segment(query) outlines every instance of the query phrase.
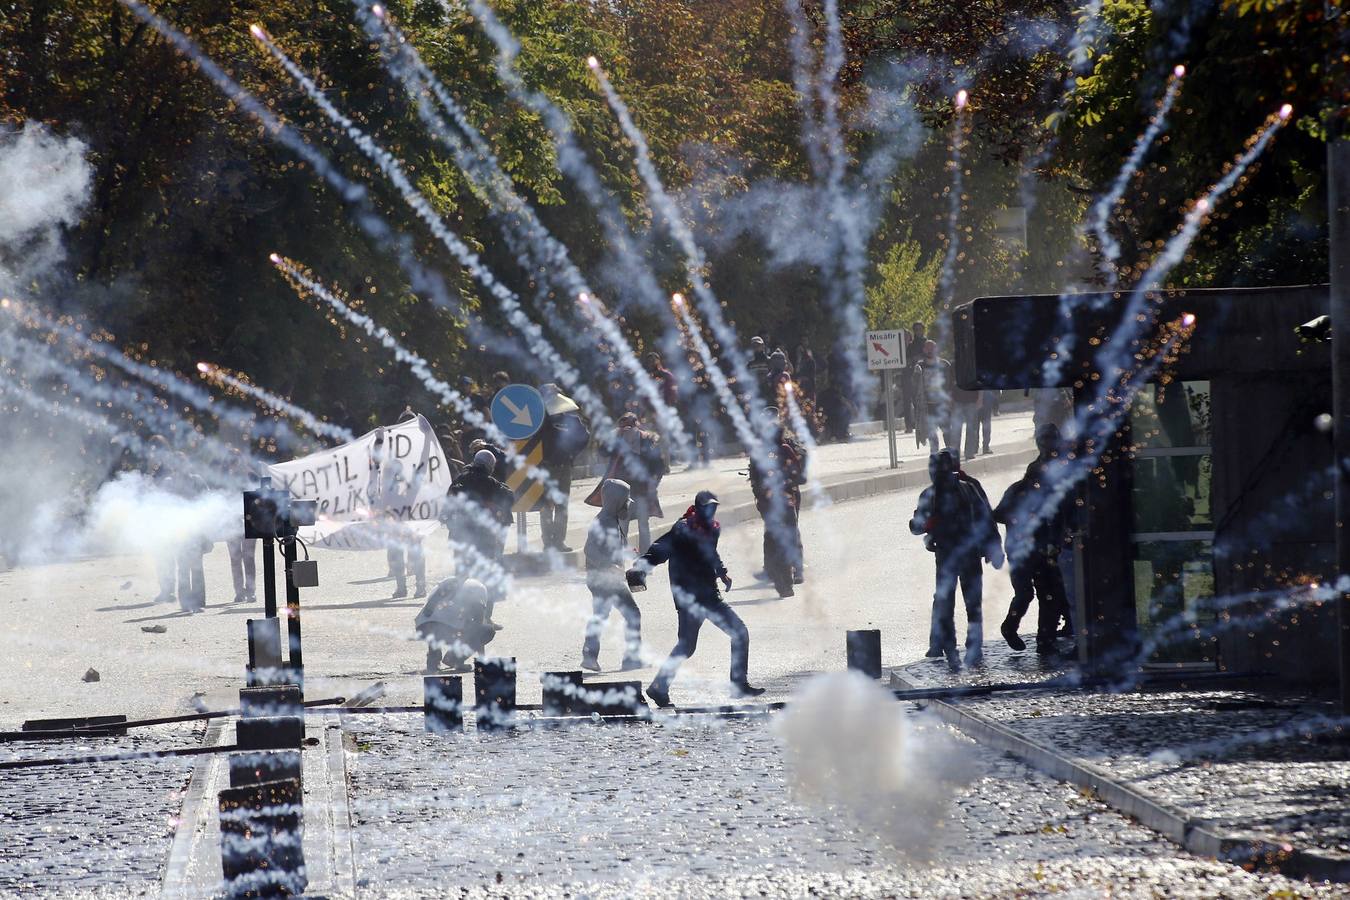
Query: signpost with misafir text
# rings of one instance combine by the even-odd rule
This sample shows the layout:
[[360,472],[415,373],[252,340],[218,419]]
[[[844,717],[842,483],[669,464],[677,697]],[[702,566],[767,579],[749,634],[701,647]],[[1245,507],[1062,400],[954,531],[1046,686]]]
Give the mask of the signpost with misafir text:
[[893,372],[897,370],[904,371],[907,367],[903,330],[866,331],[865,340],[869,371],[882,371],[882,376],[890,461],[890,469],[898,468],[898,458],[893,395]]

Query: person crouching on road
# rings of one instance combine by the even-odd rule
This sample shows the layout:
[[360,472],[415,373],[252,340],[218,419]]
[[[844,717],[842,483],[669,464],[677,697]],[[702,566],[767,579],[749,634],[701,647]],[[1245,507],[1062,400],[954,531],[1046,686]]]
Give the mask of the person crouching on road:
[[620,670],[626,671],[641,668],[641,614],[625,580],[625,566],[628,556],[628,533],[631,492],[629,484],[619,480],[608,479],[601,483],[601,510],[590,526],[584,551],[588,586],[592,596],[593,613],[587,624],[583,646],[581,668],[600,672],[598,657],[600,635],[611,611],[617,608],[625,621],[625,651]]
[[444,666],[452,673],[469,671],[468,658],[481,653],[495,636],[495,631],[487,621],[487,590],[481,582],[473,579],[449,579],[438,586],[414,619],[418,636],[428,643],[426,672],[431,675]]
[[730,677],[734,694],[739,697],[757,696],[765,691],[750,685],[747,679],[749,644],[748,630],[742,620],[723,599],[717,588],[718,579],[728,591],[732,582],[717,550],[721,525],[715,520],[719,501],[712,492],[704,490],[697,494],[694,503],[667,533],[655,541],[627,573],[628,583],[637,590],[645,589],[646,575],[660,564],[669,562],[671,587],[678,620],[678,640],[668,659],[664,662],[647,691],[648,696],[660,707],[670,706],[669,686],[681,664],[696,651],[699,631],[704,620],[710,621],[729,636],[731,643]]
[[910,526],[912,534],[924,536],[925,547],[936,555],[936,587],[932,612],[928,657],[945,657],[951,670],[960,670],[961,660],[957,652],[954,619],[955,590],[959,581],[967,615],[966,666],[975,666],[982,658],[982,560],[987,557],[997,570],[1003,564],[1003,552],[1000,538],[986,494],[977,480],[960,471],[957,455],[951,450],[943,449],[930,457],[929,468],[932,484],[922,492]]

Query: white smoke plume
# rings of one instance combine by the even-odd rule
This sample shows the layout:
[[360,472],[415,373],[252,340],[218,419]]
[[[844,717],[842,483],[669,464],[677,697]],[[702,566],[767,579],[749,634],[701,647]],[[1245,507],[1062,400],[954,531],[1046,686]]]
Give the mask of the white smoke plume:
[[63,229],[76,225],[91,194],[92,168],[86,159],[87,146],[79,139],[55,135],[44,124],[28,122],[16,133],[0,134],[0,196],[0,290],[12,279],[17,283],[40,274],[60,262],[64,258]]
[[206,544],[242,536],[242,500],[239,492],[217,491],[185,495],[140,473],[122,473],[101,487],[92,499],[85,523],[75,542],[79,552],[90,554],[141,554],[154,557],[175,553],[194,542]]
[[876,682],[854,671],[820,676],[810,680],[775,724],[784,747],[794,793],[801,801],[828,811],[845,813],[857,827],[872,831],[907,858],[921,860],[928,856],[956,794],[974,779],[970,752],[944,729],[918,727],[891,695]]

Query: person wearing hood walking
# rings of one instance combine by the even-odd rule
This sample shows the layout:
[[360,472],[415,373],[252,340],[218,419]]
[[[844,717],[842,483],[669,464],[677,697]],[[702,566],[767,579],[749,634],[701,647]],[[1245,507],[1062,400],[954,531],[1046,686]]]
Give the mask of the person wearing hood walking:
[[962,661],[957,651],[954,618],[955,593],[959,581],[967,616],[966,666],[975,666],[982,658],[982,562],[986,557],[996,568],[1001,568],[1004,557],[1000,538],[986,494],[978,481],[962,472],[955,451],[944,449],[930,456],[929,469],[932,484],[922,492],[910,526],[912,534],[923,535],[926,549],[935,554],[936,586],[932,611],[928,657],[945,657],[951,670],[959,670]]
[[601,483],[602,508],[589,528],[584,550],[588,587],[592,596],[592,615],[587,624],[583,646],[581,668],[600,672],[598,657],[600,635],[612,609],[618,609],[625,622],[625,651],[620,670],[626,671],[641,668],[641,614],[624,577],[628,554],[628,533],[631,498],[631,486],[620,480],[608,479]]
[[467,658],[482,652],[496,634],[487,617],[487,588],[475,579],[449,579],[435,589],[415,618],[416,632],[428,644],[426,672],[433,675],[443,666],[454,672],[468,672]]
[[669,687],[681,664],[696,651],[699,632],[705,619],[727,634],[731,642],[730,678],[735,695],[739,697],[758,696],[765,691],[748,683],[749,632],[743,621],[723,599],[717,585],[719,579],[726,590],[730,590],[732,581],[718,553],[720,526],[716,519],[718,499],[712,492],[705,490],[697,494],[694,503],[667,533],[656,540],[627,573],[628,584],[636,590],[645,590],[647,576],[655,567],[668,562],[670,566],[670,580],[678,621],[678,641],[647,690],[647,695],[660,707],[670,707]]

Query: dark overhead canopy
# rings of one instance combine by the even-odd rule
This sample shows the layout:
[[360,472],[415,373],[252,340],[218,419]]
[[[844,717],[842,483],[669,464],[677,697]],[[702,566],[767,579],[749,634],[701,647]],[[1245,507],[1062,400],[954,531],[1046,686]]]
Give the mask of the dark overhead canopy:
[[[1096,370],[1095,358],[1101,343],[1117,332],[1129,293],[981,297],[954,310],[956,380],[963,389],[1077,387]],[[1253,288],[1176,290],[1151,293],[1141,339],[1147,343],[1159,336],[1161,324],[1179,320],[1187,313],[1195,316],[1195,331],[1171,371],[1184,379],[1201,379],[1224,373],[1304,370],[1330,367],[1328,345],[1304,345],[1294,333],[1295,327],[1329,311],[1329,293],[1326,285]],[[1066,355],[1062,365],[1046,367],[1053,352]]]

